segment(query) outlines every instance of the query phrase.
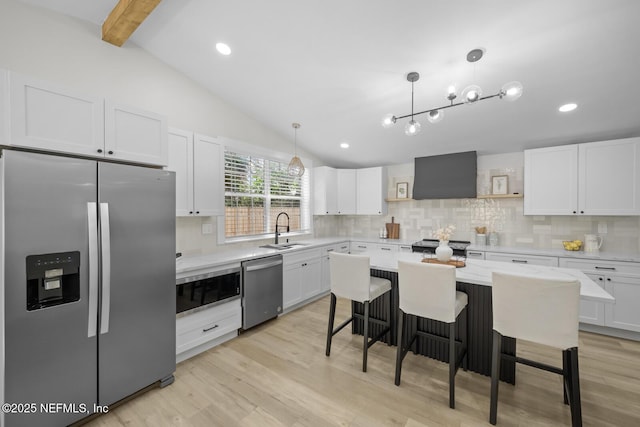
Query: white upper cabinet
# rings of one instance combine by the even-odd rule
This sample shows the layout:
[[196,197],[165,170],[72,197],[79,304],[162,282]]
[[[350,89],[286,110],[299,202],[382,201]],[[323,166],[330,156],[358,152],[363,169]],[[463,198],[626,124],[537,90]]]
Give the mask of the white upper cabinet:
[[387,179],[386,168],[382,167],[375,167],[371,168],[358,169],[356,172],[357,192],[357,206],[356,210],[357,214],[372,215],[382,215],[387,213],[387,204],[385,200],[387,189]]
[[625,139],[583,144],[579,144],[579,185],[578,189],[579,211],[591,215],[640,215],[640,138]]
[[336,169],[329,167],[324,166],[314,168],[314,215],[325,215],[342,214],[351,215],[355,214],[366,215],[376,215],[387,214],[387,205],[385,199],[387,188],[387,179],[386,168],[382,167],[359,169]]
[[28,148],[161,166],[167,165],[168,150],[167,145],[167,121],[166,117],[150,112],[113,103],[101,97],[90,96],[11,72],[9,76],[10,95],[9,100],[10,131],[8,145]]
[[59,152],[104,157],[104,102],[103,98],[78,93],[14,73],[10,73],[10,130],[11,134],[10,145]]
[[0,145],[8,144],[9,138],[9,93],[8,74],[6,70],[0,69]]
[[578,179],[578,165],[577,144],[564,146],[530,150],[525,150],[524,155],[524,215],[568,215],[577,213]]
[[222,144],[215,139],[217,138],[196,134],[194,136],[193,161],[194,210],[194,214],[203,216],[224,215],[224,150]]
[[640,215],[640,138],[625,139],[529,150],[525,150],[525,170],[524,215]]
[[338,214],[356,214],[356,196],[357,192],[356,181],[356,169],[337,169],[337,208]]
[[176,172],[176,216],[211,216],[224,214],[223,177],[223,147],[215,138],[177,129],[169,129],[169,148],[168,169]]
[[193,211],[193,132],[176,129],[169,129],[168,134],[168,165],[167,169],[175,172],[176,194],[176,216],[187,216],[192,215]]
[[155,165],[166,166],[168,157],[167,139],[168,135],[167,118],[161,115],[136,108],[119,104],[106,100],[105,105],[105,157],[128,161]]
[[338,213],[337,194],[338,189],[337,182],[337,171],[333,168],[325,166],[313,168],[314,194],[314,215],[333,215]]

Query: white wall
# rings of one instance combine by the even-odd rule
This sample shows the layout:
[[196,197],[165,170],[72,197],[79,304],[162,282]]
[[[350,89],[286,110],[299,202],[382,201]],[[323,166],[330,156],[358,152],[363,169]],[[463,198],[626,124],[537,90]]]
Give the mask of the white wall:
[[192,130],[211,136],[221,135],[285,152],[292,151],[291,135],[281,136],[244,114],[177,71],[130,42],[119,48],[102,41],[100,26],[13,0],[0,0],[0,67],[22,73],[91,94],[108,97],[116,101],[168,115],[170,126]]
[[[0,68],[22,73],[42,80],[90,94],[107,97],[115,101],[167,115],[170,127],[181,128],[212,136],[223,136],[276,151],[287,153],[293,151],[292,135],[281,136],[235,108],[187,77],[129,41],[119,48],[101,40],[101,28],[97,25],[13,0],[0,0]],[[177,249],[187,253],[210,252],[218,250],[215,233],[211,235],[201,235],[201,224],[215,222],[215,218],[181,218],[177,223]],[[318,161],[300,149],[299,156]]]

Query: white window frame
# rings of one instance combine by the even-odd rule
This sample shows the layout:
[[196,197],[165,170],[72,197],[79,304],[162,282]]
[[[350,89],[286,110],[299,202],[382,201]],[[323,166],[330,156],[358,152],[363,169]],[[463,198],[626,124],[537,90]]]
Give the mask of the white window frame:
[[[225,151],[232,151],[237,153],[261,158],[265,160],[269,160],[284,163],[288,163],[293,155],[292,153],[286,153],[278,152],[262,147],[223,137],[219,137],[223,146],[223,159]],[[311,160],[300,157],[305,167],[305,171],[307,187],[306,196],[303,191],[303,197],[301,205],[301,224],[308,223],[308,227],[304,230],[294,231],[287,233],[281,233],[281,238],[285,239],[289,237],[313,234],[313,208],[312,204],[313,200],[312,194],[313,182],[312,170],[313,168]],[[225,244],[247,242],[269,239],[275,237],[275,233],[271,232],[255,235],[232,237],[227,237],[225,233],[225,214],[217,217],[217,238],[218,244]],[[267,229],[271,229],[276,224],[269,224],[269,217],[267,214]],[[267,195],[265,199],[265,208],[271,197]],[[265,182],[270,178],[266,175]]]

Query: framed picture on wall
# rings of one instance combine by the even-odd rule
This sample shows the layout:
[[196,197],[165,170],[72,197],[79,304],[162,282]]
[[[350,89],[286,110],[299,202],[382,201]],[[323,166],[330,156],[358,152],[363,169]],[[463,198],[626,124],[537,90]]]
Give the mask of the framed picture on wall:
[[500,176],[492,176],[492,195],[504,195],[508,194],[508,175],[502,175]]
[[408,198],[408,182],[401,182],[396,184],[396,198],[399,199],[404,199]]

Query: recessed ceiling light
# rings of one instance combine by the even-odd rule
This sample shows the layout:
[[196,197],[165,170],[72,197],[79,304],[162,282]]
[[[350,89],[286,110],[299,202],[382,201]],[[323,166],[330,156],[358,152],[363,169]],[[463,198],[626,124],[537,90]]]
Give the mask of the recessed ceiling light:
[[226,56],[229,55],[230,55],[231,51],[230,47],[226,44],[220,42],[216,44],[216,48],[219,53]]
[[340,147],[344,149],[349,148],[349,144],[347,143],[342,143],[341,142]]
[[577,108],[577,104],[573,103],[568,103],[559,107],[558,110],[561,112],[569,112],[574,110]]

